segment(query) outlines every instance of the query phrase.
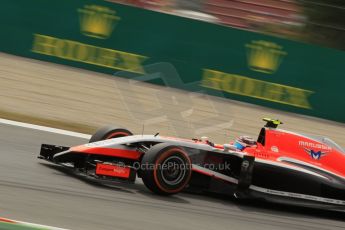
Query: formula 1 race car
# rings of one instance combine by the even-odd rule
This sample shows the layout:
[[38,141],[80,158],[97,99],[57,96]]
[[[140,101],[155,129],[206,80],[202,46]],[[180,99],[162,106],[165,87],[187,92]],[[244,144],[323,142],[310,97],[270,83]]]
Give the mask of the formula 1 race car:
[[188,140],[162,136],[158,133],[154,135],[134,135],[127,129],[108,126],[100,129],[93,135],[88,143],[80,146],[70,147],[42,144],[39,158],[70,168],[75,172],[98,180],[113,180],[125,182],[134,182],[139,176],[150,190],[158,194],[165,195],[175,194],[187,189],[227,194],[240,199],[260,199],[275,202],[337,210],[345,210],[345,150],[328,138],[309,136],[279,129],[280,121],[265,118],[266,125],[261,129],[257,140],[244,136],[238,138],[232,143],[221,145],[214,144],[206,138]]

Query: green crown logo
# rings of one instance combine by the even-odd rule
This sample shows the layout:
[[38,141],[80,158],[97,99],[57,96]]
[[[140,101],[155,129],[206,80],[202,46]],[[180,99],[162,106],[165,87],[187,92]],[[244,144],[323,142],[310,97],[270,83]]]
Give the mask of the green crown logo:
[[254,71],[260,72],[268,74],[272,74],[277,71],[280,65],[283,56],[287,54],[282,47],[274,43],[260,40],[261,41],[253,41],[249,44],[246,45],[247,49],[247,55],[249,68]]
[[81,32],[85,35],[91,37],[103,39],[109,38],[111,35],[115,26],[120,19],[120,18],[116,16],[116,12],[106,7],[94,5],[87,5],[82,9],[78,9],[80,20]]

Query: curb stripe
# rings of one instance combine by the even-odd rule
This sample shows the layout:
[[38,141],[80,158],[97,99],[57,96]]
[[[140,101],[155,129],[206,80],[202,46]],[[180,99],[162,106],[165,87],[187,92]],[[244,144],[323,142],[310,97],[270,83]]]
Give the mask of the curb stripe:
[[0,224],[2,223],[18,225],[18,226],[25,227],[36,228],[40,230],[44,229],[49,230],[66,230],[68,229],[59,228],[46,225],[35,224],[33,223],[18,221],[10,219],[0,217]]
[[17,223],[15,221],[4,218],[1,218],[0,216],[0,222],[13,223]]

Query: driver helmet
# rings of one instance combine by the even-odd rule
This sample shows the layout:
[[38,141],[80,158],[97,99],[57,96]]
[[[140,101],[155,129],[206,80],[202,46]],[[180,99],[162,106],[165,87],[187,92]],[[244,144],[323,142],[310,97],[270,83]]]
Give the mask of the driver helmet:
[[235,148],[242,151],[243,149],[247,147],[256,145],[256,142],[252,137],[248,136],[241,136],[236,139],[234,144]]

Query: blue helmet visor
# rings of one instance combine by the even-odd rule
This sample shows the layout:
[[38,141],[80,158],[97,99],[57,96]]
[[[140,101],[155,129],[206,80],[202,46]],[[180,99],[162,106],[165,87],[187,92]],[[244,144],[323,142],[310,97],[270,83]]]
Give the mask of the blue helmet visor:
[[240,149],[238,150],[242,150],[246,147],[239,142],[237,140],[234,144],[235,148]]

